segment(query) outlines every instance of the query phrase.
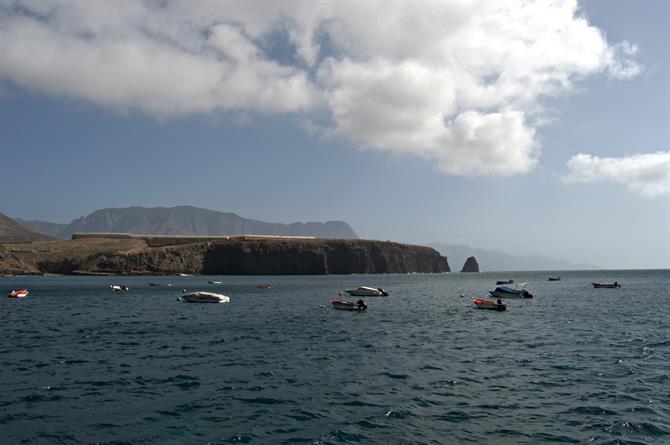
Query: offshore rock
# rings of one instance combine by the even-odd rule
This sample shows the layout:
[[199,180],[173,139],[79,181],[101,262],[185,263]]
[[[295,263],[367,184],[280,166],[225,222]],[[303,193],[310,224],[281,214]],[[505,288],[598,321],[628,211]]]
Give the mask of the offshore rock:
[[472,257],[468,257],[464,264],[462,269],[461,272],[479,272],[479,267],[477,262],[474,256],[470,256]]

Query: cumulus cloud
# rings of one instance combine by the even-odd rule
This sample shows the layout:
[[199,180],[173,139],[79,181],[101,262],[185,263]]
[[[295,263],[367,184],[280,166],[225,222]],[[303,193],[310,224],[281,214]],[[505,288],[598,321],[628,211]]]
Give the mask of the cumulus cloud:
[[220,112],[293,113],[308,121],[313,114],[330,118],[324,130],[366,148],[422,156],[433,161],[439,170],[452,174],[479,175],[490,174],[505,175],[527,172],[537,163],[540,145],[536,137],[537,123],[542,121],[542,98],[568,93],[576,81],[597,73],[608,73],[614,78],[631,78],[642,70],[635,60],[637,46],[628,42],[608,43],[600,30],[589,23],[575,0],[542,0],[518,2],[285,2],[258,3],[252,2],[0,2],[0,79],[50,94],[82,99],[114,109],[135,109],[159,116]]
[[572,157],[567,164],[571,172],[562,179],[568,183],[583,183],[599,181],[603,180],[622,183],[626,185],[632,190],[647,198],[651,198],[670,195],[670,151],[660,151],[655,153],[641,154],[625,157],[600,157],[587,154],[579,154]]

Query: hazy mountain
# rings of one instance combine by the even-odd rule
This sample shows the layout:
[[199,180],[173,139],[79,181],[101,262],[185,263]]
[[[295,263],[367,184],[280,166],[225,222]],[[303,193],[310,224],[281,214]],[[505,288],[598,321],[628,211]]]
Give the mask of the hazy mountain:
[[18,222],[24,226],[29,227],[42,233],[50,235],[54,237],[59,238],[59,234],[69,225],[62,223],[55,223],[42,221],[32,220],[25,220],[18,218],[13,219]]
[[37,231],[29,227],[24,226],[12,219],[0,213],[0,242],[18,242],[41,241],[45,241],[54,239],[53,237]]
[[[358,239],[357,235],[347,223],[341,221],[296,223],[289,224],[271,223],[241,217],[233,213],[227,213],[188,206],[180,206],[168,208],[153,208],[135,207],[102,209],[75,220],[60,229],[56,236],[63,239],[69,239],[74,232],[115,232],[139,234],[168,235],[238,235],[247,234],[270,235],[311,236],[326,239]],[[58,224],[35,221],[27,221],[32,227],[55,228]]]
[[598,269],[598,267],[590,264],[576,264],[563,260],[545,257],[538,255],[513,255],[493,250],[486,250],[465,245],[449,245],[438,243],[432,243],[428,245],[433,248],[448,258],[449,263],[454,270],[459,270],[468,257],[475,256],[481,272],[482,271],[490,271],[545,270],[549,271],[558,270]]

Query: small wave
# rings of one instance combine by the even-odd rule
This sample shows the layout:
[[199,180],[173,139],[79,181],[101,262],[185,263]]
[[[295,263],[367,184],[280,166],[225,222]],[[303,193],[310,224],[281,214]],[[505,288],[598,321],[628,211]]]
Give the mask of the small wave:
[[563,412],[565,414],[593,415],[616,415],[616,412],[599,406],[582,406],[576,407]]

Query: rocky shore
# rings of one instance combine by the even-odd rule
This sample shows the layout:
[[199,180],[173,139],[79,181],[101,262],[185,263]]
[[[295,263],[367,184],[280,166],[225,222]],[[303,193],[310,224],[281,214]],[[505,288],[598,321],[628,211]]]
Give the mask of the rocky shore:
[[437,273],[450,271],[448,260],[432,248],[384,241],[303,239],[263,239],[248,237],[203,241],[174,237],[168,243],[163,239],[158,242],[148,238],[121,239],[93,238],[13,244],[0,244],[0,274],[59,274],[132,275],[149,274],[154,275],[191,274],[244,275],[299,275],[371,273]]

